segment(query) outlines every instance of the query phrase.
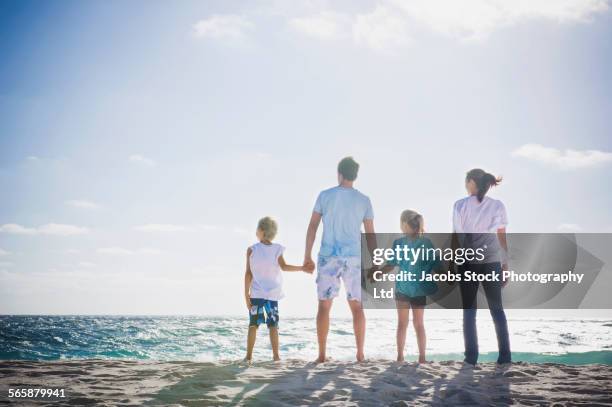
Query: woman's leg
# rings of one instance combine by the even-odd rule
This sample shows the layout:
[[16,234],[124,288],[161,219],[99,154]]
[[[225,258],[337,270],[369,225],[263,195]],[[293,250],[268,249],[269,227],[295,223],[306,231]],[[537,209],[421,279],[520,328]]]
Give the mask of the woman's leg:
[[418,363],[425,363],[426,361],[425,355],[426,351],[426,334],[424,326],[424,307],[412,305],[413,320],[413,324],[417,338],[417,342],[419,350],[419,356]]
[[[465,350],[465,362],[471,364],[476,364],[478,357],[478,343],[476,323],[476,314],[477,308],[476,299],[479,283],[470,281],[470,282],[464,280],[460,284],[460,288],[463,311],[463,327]],[[463,270],[469,270],[476,271],[478,265],[467,265],[462,267]]]
[[397,361],[399,362],[404,361],[404,353],[406,337],[406,332],[409,321],[409,308],[407,303],[401,301],[397,301],[397,309],[398,319],[396,336],[397,346]]
[[[498,349],[499,353],[497,363],[502,364],[511,362],[511,355],[509,334],[505,312],[503,308],[501,292],[502,288],[501,282],[483,282],[483,285],[489,308],[495,327],[498,345]],[[501,264],[487,264],[489,272],[494,269],[501,273]]]

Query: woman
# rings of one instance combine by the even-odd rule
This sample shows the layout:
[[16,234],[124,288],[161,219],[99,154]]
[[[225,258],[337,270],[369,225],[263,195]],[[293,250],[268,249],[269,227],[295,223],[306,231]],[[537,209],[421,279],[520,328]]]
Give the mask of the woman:
[[[467,173],[465,184],[469,196],[455,202],[453,216],[453,227],[460,244],[464,247],[479,248],[486,248],[484,260],[477,262],[467,263],[460,267],[461,272],[470,271],[475,274],[483,274],[495,271],[500,275],[502,270],[508,270],[506,233],[507,217],[504,203],[486,196],[490,187],[498,185],[502,179],[480,169],[472,169]],[[474,281],[461,281],[460,286],[463,308],[463,322],[465,349],[465,363],[474,366],[478,358],[478,343],[476,325],[476,313],[477,309],[476,296],[480,282]],[[497,361],[498,365],[505,365],[511,363],[511,355],[507,322],[501,299],[501,290],[505,282],[494,282],[482,281],[483,286],[491,315],[495,324],[499,353]]]

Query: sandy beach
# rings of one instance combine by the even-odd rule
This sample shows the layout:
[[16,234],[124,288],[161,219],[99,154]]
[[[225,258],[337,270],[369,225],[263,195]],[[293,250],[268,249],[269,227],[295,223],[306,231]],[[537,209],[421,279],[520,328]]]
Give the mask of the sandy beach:
[[508,405],[512,404],[533,405],[563,404],[608,405],[612,402],[612,366],[600,365],[571,366],[556,364],[539,364],[517,363],[505,371],[496,371],[495,366],[489,363],[480,365],[474,370],[462,370],[459,362],[438,362],[421,365],[378,360],[361,363],[333,361],[318,365],[297,360],[289,360],[278,363],[258,362],[250,366],[240,363],[152,362],[117,360],[68,360],[47,362],[17,361],[0,362],[0,403],[15,405],[43,405],[51,403],[48,399],[7,400],[8,388],[65,388],[66,398],[53,401],[51,405],[179,405],[192,406],[227,405],[282,406],[307,405],[347,406],[410,405]]

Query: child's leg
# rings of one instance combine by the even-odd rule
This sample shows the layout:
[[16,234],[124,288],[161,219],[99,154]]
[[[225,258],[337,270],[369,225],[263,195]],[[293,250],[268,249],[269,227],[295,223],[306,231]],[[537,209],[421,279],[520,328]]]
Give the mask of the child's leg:
[[252,358],[252,354],[256,338],[257,330],[258,326],[249,326],[247,341],[247,354],[245,359],[249,362]]
[[269,329],[269,333],[273,354],[273,360],[276,361],[280,360],[279,351],[279,341],[278,328],[274,326],[270,326]]
[[409,309],[406,303],[399,302],[398,300],[397,305],[398,320],[397,327],[396,339],[397,343],[397,361],[400,362],[404,360],[404,353],[406,337],[406,332],[409,321]]
[[413,317],[413,324],[417,338],[417,342],[419,350],[419,363],[425,363],[426,340],[426,336],[423,319],[424,313],[424,307],[420,306],[416,306],[412,305]]

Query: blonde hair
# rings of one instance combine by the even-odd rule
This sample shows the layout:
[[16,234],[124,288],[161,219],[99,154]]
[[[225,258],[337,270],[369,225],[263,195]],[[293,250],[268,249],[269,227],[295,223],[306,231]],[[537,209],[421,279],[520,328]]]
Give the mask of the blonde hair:
[[413,210],[404,210],[401,214],[400,218],[401,222],[407,224],[415,231],[417,236],[422,236],[424,232],[424,220],[422,215],[417,212]]
[[272,241],[276,235],[277,231],[277,224],[275,220],[268,216],[260,219],[257,226],[257,229],[262,231],[264,239]]

